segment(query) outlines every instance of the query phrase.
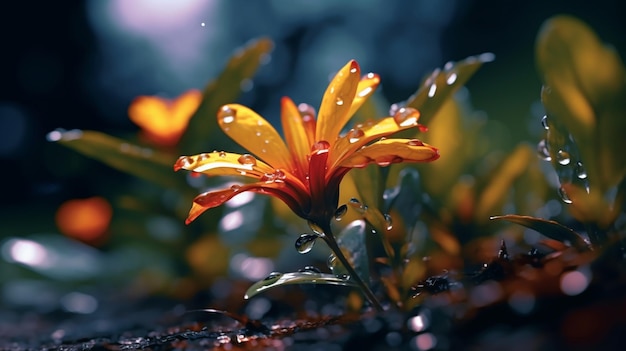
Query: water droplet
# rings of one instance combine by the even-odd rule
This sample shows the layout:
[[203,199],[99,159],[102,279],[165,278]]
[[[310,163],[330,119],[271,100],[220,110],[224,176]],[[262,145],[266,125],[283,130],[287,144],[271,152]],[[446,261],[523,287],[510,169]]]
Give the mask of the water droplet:
[[175,164],[175,169],[177,170],[183,168],[188,168],[192,166],[194,162],[194,159],[188,156],[182,156],[180,157],[179,157]]
[[265,281],[270,280],[276,279],[277,278],[283,275],[283,273],[277,272],[272,272],[265,278],[264,279]]
[[390,116],[394,116],[398,113],[401,108],[405,107],[404,104],[405,103],[395,103],[391,105],[389,109],[389,114]]
[[361,214],[363,214],[367,211],[368,207],[360,202],[359,200],[355,198],[351,198],[349,201],[350,206],[351,206],[355,209]]
[[318,225],[317,224],[310,221],[309,220],[308,224],[311,229],[316,234],[321,237],[325,235],[324,230]]
[[428,97],[433,98],[435,94],[437,89],[437,85],[433,83],[430,87],[428,93]]
[[336,100],[336,104],[339,106],[342,106],[344,104],[344,100],[338,97]]
[[417,139],[411,139],[413,140],[409,140],[406,144],[412,146],[424,146],[424,143],[421,141]]
[[317,273],[321,273],[321,270],[314,266],[305,266],[305,267],[299,270],[299,272],[304,272]]
[[576,176],[580,179],[585,179],[587,178],[587,174],[586,170],[583,165],[582,162],[577,162],[575,169],[575,172]]
[[447,77],[446,82],[448,85],[451,85],[455,83],[458,77],[456,73],[455,72],[451,72]]
[[238,158],[238,162],[243,165],[250,165],[254,166],[258,163],[257,162],[256,158],[249,154],[243,154]]
[[559,150],[557,153],[557,160],[559,164],[563,165],[567,165],[571,163],[570,155],[567,151],[563,150]]
[[547,115],[544,115],[541,120],[541,124],[542,126],[545,130],[549,130],[548,117]]
[[219,157],[224,158],[228,155],[226,153],[225,151],[221,151],[218,153]]
[[241,186],[236,184],[233,185],[229,188],[235,192],[239,190],[240,190]]
[[202,22],[201,25],[203,27],[205,27],[206,26],[205,22]]
[[350,73],[357,73],[357,69],[358,68],[354,67],[350,69]]
[[413,108],[409,107],[403,107],[398,109],[394,116],[394,121],[401,127],[406,127],[413,126],[417,125],[417,122],[420,116],[419,111]]
[[315,151],[319,152],[324,151],[328,151],[329,147],[330,149],[330,144],[328,141],[322,140],[323,141],[318,141],[312,146],[312,150],[311,151],[315,152]]
[[210,158],[210,154],[208,153],[202,153],[198,155],[197,161],[202,161],[206,160]]
[[567,194],[564,188],[562,186],[558,188],[558,193],[562,201],[567,204],[571,204],[572,202],[572,201]]
[[347,212],[347,206],[345,203],[338,208],[337,209],[334,214],[334,217],[336,221],[341,221],[341,220],[345,215]]
[[336,277],[344,280],[348,280],[350,279],[350,275],[348,274],[339,274],[335,276],[338,276]]
[[545,161],[551,161],[551,158],[546,140],[542,139],[537,145],[537,153],[540,158]]
[[384,217],[386,225],[386,230],[390,231],[393,227],[392,219],[391,215],[386,213],[385,215],[384,213]]
[[365,134],[362,129],[353,129],[348,132],[349,142],[351,143],[355,143],[359,141]]
[[225,124],[229,124],[233,122],[234,122],[236,114],[236,110],[229,107],[230,106],[224,105],[226,106],[222,106],[218,113],[218,118]]
[[314,245],[316,240],[319,238],[319,234],[312,234],[304,233],[306,234],[301,234],[299,238],[297,239],[295,243],[295,247],[299,253],[304,254],[305,254],[311,251]]

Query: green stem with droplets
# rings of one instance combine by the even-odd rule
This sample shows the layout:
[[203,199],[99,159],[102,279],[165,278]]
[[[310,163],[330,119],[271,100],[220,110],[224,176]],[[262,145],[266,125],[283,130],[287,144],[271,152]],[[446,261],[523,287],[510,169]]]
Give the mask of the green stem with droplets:
[[331,230],[329,225],[321,226],[317,225],[323,230],[322,237],[338,259],[346,269],[350,275],[350,279],[353,279],[360,287],[365,296],[376,309],[380,312],[384,312],[384,309],[372,291],[369,287],[358,274],[352,265],[345,256],[339,246]]

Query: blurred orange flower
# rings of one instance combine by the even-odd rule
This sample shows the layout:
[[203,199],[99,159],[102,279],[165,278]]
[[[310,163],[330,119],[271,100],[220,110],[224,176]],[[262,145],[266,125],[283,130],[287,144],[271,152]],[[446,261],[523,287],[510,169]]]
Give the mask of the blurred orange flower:
[[61,233],[78,240],[91,244],[100,244],[107,232],[112,216],[112,208],[107,200],[101,197],[92,197],[84,199],[74,199],[64,202],[57,210],[55,220],[58,228]]
[[195,198],[186,223],[190,223],[206,210],[220,205],[241,192],[250,191],[274,196],[281,199],[299,216],[319,225],[328,224],[338,206],[339,186],[343,178],[353,167],[364,167],[373,163],[383,166],[400,162],[426,162],[436,160],[439,156],[437,149],[416,139],[384,139],[399,131],[422,126],[418,124],[419,112],[411,108],[402,108],[395,116],[362,125],[357,125],[343,135],[339,134],[355,112],[375,90],[379,83],[378,75],[371,73],[361,77],[359,65],[353,59],[339,71],[330,83],[323,97],[317,118],[311,105],[301,104],[298,108],[288,96],[282,99],[281,121],[285,137],[285,142],[276,130],[266,120],[249,108],[236,104],[223,105],[218,112],[218,122],[224,133],[253,154],[239,154],[224,152],[204,153],[192,156],[181,156],[174,165],[175,170],[184,169],[209,175],[235,175],[253,178],[256,182],[201,194]]
[[156,96],[140,96],[134,99],[129,107],[128,112],[130,119],[141,128],[145,137],[151,142],[157,145],[166,146],[173,146],[177,144],[188,125],[189,120],[197,109],[202,99],[202,93],[198,90],[193,89],[182,94],[177,98],[172,100],[163,98]]

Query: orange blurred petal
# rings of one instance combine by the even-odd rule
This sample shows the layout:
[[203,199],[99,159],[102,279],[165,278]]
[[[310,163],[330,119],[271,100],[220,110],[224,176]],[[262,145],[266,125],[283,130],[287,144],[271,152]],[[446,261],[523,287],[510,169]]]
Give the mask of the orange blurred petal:
[[338,137],[340,132],[350,118],[351,105],[355,96],[360,79],[360,68],[356,61],[351,60],[334,77],[324,94],[319,110],[316,131],[316,141],[328,141],[332,145]]
[[282,169],[293,172],[295,164],[291,159],[291,154],[278,132],[265,119],[249,108],[239,104],[229,104],[221,107],[218,113],[218,122],[223,131],[232,139],[244,148],[263,160],[268,164],[277,169]]
[[176,144],[186,129],[189,121],[198,107],[202,99],[202,95],[200,91],[194,89],[181,94],[178,98],[171,100],[155,96],[140,96],[134,99],[130,105],[128,111],[129,116],[132,121],[140,127],[151,141],[160,145],[171,146]]
[[60,232],[68,236],[84,242],[91,243],[99,241],[106,233],[112,217],[112,208],[108,201],[101,197],[92,197],[90,198],[69,200],[60,205],[56,213],[55,220]]

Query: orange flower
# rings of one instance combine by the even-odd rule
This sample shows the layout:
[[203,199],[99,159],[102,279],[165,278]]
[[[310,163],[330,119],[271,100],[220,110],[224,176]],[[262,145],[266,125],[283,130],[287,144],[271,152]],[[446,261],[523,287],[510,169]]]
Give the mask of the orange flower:
[[239,193],[248,191],[275,196],[283,201],[299,216],[317,225],[327,225],[334,214],[338,204],[339,186],[344,176],[353,168],[375,163],[382,166],[400,162],[426,162],[436,160],[439,156],[437,149],[416,139],[384,139],[390,135],[407,128],[422,127],[418,124],[419,112],[411,108],[401,108],[395,116],[363,125],[358,125],[341,135],[341,131],[355,112],[374,91],[379,83],[379,77],[371,72],[361,78],[358,62],[351,60],[339,71],[328,86],[321,103],[317,120],[313,108],[302,103],[298,108],[287,96],[282,99],[281,121],[285,137],[285,142],[276,130],[263,118],[247,107],[236,104],[223,105],[218,113],[218,122],[223,131],[252,154],[239,154],[224,152],[204,153],[192,156],[181,156],[174,165],[175,170],[184,169],[209,175],[235,175],[253,178],[255,182],[198,195],[194,200],[186,223],[190,223],[206,210],[220,205]]
[[176,145],[188,126],[188,123],[193,114],[197,109],[202,99],[202,93],[198,90],[192,89],[182,94],[177,98],[172,100],[154,96],[140,96],[134,99],[129,107],[128,112],[130,119],[136,124],[141,127],[146,138],[157,145],[168,146],[172,146]]
[[111,206],[107,200],[101,197],[91,197],[84,199],[74,199],[64,202],[58,209],[56,213],[55,219],[57,226],[62,233],[68,236],[90,244],[100,244],[103,240],[112,218],[112,210]]

